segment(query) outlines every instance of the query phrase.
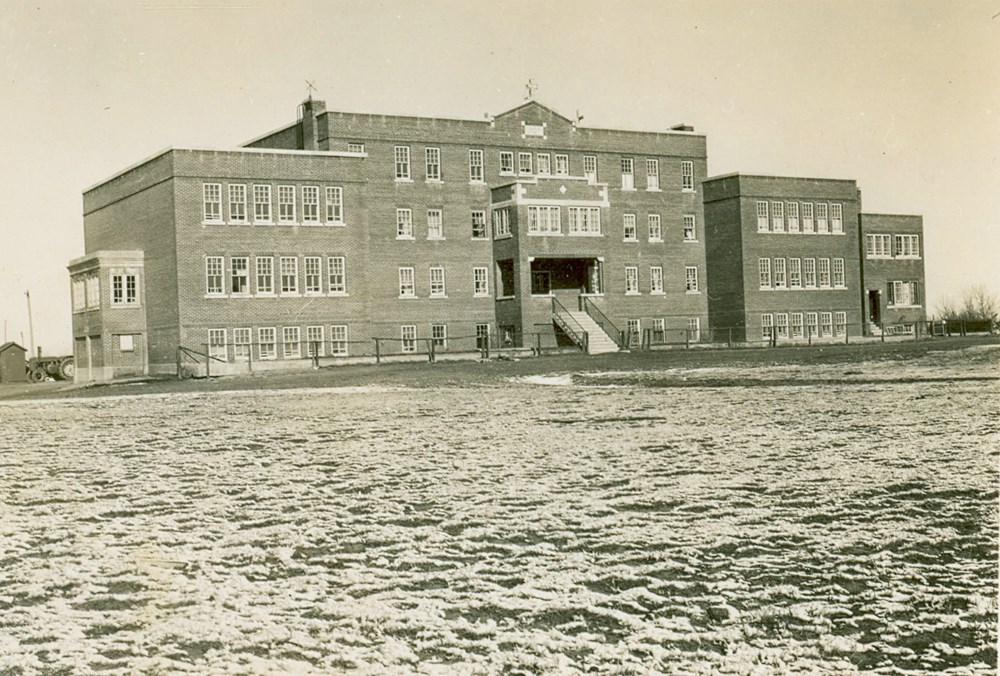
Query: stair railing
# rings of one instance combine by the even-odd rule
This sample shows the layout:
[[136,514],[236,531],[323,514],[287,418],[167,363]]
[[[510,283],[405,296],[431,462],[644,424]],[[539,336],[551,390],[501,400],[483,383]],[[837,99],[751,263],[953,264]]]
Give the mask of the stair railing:
[[552,304],[552,313],[553,319],[560,328],[585,352],[589,352],[589,337],[587,332],[560,302],[554,296],[551,298]]
[[621,349],[627,349],[625,337],[625,333],[617,328],[614,324],[598,307],[595,303],[586,296],[582,295],[579,298],[580,310],[586,312],[616,344]]

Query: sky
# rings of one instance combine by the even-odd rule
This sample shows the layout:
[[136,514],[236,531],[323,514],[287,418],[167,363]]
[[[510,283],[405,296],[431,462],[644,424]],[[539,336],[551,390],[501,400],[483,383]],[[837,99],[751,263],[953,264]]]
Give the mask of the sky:
[[708,137],[709,176],[735,172],[858,180],[866,212],[923,215],[928,309],[978,283],[1000,294],[1000,0],[762,0],[613,2],[548,0],[436,1],[175,0],[92,1],[4,0],[0,4],[0,263],[0,337],[31,347],[25,291],[31,294],[35,345],[54,355],[72,351],[68,261],[84,254],[82,191],[166,147],[233,147],[292,122],[311,80],[331,110],[476,119],[520,105],[528,78],[539,84],[534,98],[567,116],[584,115],[583,126],[657,131],[684,121]]

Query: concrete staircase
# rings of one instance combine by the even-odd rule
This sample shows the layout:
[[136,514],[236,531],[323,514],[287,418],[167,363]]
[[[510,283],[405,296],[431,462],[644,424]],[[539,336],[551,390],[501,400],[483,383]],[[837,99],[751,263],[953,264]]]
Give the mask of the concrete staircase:
[[578,310],[567,310],[566,313],[588,334],[588,354],[598,354],[614,352],[618,352],[619,348],[614,339],[605,332],[602,328],[587,312]]

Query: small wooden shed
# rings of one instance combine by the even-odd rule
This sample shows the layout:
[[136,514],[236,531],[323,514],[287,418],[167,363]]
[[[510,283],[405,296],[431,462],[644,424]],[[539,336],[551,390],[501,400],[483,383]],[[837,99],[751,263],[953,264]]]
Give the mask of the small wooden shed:
[[0,382],[5,383],[24,382],[26,373],[26,359],[25,361],[26,349],[13,342],[7,342],[0,346]]

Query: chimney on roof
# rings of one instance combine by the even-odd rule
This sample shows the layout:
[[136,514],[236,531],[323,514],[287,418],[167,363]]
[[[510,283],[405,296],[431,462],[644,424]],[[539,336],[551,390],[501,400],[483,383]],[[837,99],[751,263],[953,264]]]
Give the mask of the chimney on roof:
[[690,125],[684,123],[680,123],[675,125],[671,127],[671,131],[690,132],[694,132],[694,127]]
[[318,145],[318,125],[317,118],[326,112],[326,108],[325,101],[319,100],[315,100],[310,96],[299,106],[299,117],[300,148],[304,150],[319,150]]

